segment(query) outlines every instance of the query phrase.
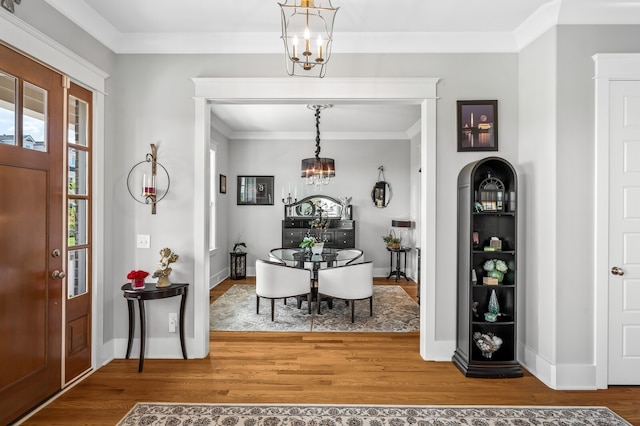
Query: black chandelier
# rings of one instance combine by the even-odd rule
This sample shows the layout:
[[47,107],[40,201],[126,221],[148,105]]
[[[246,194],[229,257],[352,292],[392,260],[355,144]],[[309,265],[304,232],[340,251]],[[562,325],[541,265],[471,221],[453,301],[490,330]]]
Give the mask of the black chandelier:
[[308,105],[307,108],[315,110],[316,126],[316,144],[315,157],[303,159],[301,165],[301,176],[307,185],[314,185],[314,190],[319,191],[322,185],[326,185],[332,182],[335,175],[335,161],[331,158],[324,158],[320,157],[320,130],[319,126],[320,118],[320,111],[332,107],[332,105]]

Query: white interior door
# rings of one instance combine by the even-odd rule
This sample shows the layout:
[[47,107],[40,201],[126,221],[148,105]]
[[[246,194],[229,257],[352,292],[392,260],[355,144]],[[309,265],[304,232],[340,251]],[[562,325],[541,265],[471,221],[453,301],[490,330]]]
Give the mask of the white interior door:
[[609,351],[608,362],[609,384],[640,384],[640,81],[612,81],[611,85],[610,112],[610,157],[609,249],[609,265],[610,271],[608,283],[609,307]]

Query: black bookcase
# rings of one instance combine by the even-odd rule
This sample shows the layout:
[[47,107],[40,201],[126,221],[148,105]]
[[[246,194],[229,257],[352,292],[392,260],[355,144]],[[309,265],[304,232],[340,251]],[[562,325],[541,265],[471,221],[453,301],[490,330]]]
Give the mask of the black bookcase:
[[[490,157],[469,164],[462,169],[458,176],[457,293],[457,326],[456,349],[452,359],[457,368],[467,377],[497,378],[502,377],[521,377],[523,373],[517,360],[517,263],[517,210],[518,188],[516,171],[510,163],[498,157]],[[494,292],[500,309],[489,305]],[[499,341],[499,348],[495,349]]]

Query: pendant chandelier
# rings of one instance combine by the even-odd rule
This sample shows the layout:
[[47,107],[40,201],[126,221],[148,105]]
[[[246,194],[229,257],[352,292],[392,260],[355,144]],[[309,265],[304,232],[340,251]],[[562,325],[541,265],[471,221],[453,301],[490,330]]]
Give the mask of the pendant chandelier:
[[326,65],[329,60],[331,53],[333,26],[335,15],[338,9],[333,7],[330,0],[287,0],[283,3],[279,3],[281,8],[282,36],[286,53],[286,67],[289,75],[316,77],[323,78],[326,72]]
[[308,105],[307,108],[315,110],[316,126],[316,144],[315,157],[303,159],[301,163],[301,176],[307,185],[314,185],[314,190],[319,191],[322,185],[326,185],[332,182],[335,175],[335,162],[332,158],[320,158],[320,131],[319,127],[320,117],[320,111],[332,107],[332,105]]

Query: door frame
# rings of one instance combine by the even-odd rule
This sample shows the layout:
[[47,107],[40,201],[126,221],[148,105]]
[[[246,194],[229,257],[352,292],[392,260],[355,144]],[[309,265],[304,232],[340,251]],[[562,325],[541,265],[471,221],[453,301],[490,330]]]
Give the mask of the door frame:
[[608,296],[609,282],[609,171],[610,120],[609,116],[610,100],[610,81],[640,81],[640,54],[595,54],[593,58],[595,65],[595,97],[596,105],[595,128],[595,217],[594,221],[595,233],[594,255],[595,303],[594,328],[595,332],[595,344],[594,353],[595,357],[596,387],[602,389],[608,388],[609,381],[608,373],[609,317],[609,300]]
[[[93,369],[104,364],[113,358],[113,339],[105,339],[102,324],[104,324],[104,295],[97,289],[103,287],[106,272],[103,259],[105,259],[104,211],[105,201],[104,168],[105,148],[104,140],[105,86],[109,74],[94,65],[10,13],[0,13],[0,40],[29,56],[67,76],[74,82],[92,91],[93,95],[92,133],[93,147],[92,167],[93,171],[92,182],[94,193],[92,208],[94,215],[92,229],[92,236],[94,243],[92,257],[93,270],[91,275],[92,297],[92,365]],[[64,374],[62,374],[61,388],[65,388],[70,383],[64,383]]]
[[419,245],[422,249],[421,263],[420,320],[420,355],[426,360],[449,360],[452,352],[451,341],[436,341],[437,320],[436,315],[436,89],[439,78],[345,78],[299,79],[285,78],[192,78],[195,87],[194,178],[194,292],[194,342],[199,344],[188,350],[197,357],[205,357],[209,350],[209,284],[210,270],[207,227],[208,223],[208,153],[210,130],[210,102],[255,103],[269,104],[278,103],[313,103],[320,99],[325,103],[349,102],[362,103],[391,103],[421,105],[420,144],[421,150],[420,197],[421,201]]

